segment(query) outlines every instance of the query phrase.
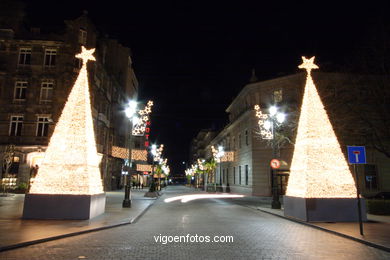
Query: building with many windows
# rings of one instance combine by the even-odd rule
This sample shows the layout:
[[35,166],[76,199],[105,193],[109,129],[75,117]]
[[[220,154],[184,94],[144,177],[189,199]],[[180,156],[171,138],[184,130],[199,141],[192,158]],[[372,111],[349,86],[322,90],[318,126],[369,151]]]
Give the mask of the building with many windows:
[[18,179],[18,183],[27,183],[33,171],[42,159],[49,140],[82,64],[80,59],[75,58],[76,54],[80,52],[82,45],[89,49],[96,48],[95,55],[97,61],[88,63],[92,110],[98,151],[102,155],[101,170],[105,190],[117,189],[120,184],[123,159],[112,156],[112,146],[128,147],[129,122],[123,111],[129,99],[138,95],[138,83],[132,67],[131,52],[115,40],[106,37],[102,37],[88,17],[86,12],[74,20],[68,20],[55,31],[47,33],[41,33],[41,28],[26,28],[23,8],[19,6],[7,12],[2,12],[0,19],[0,153],[4,156],[4,152],[9,145],[14,145],[12,165],[6,170],[3,164],[2,176],[7,174]]
[[[284,194],[288,182],[289,170],[294,148],[294,142],[306,77],[305,72],[292,75],[259,82],[252,82],[246,85],[225,111],[229,114],[229,124],[222,129],[206,146],[207,156],[211,157],[211,145],[217,146],[222,145],[228,155],[217,165],[216,176],[216,182],[222,186],[225,192],[228,185],[231,192],[263,196],[272,196],[273,179],[271,172],[270,161],[275,157],[281,161],[281,167],[275,171],[279,194]],[[367,164],[358,166],[360,186],[364,195],[372,196],[381,192],[390,192],[390,158],[379,148],[389,146],[389,138],[386,138],[386,127],[379,109],[389,106],[390,95],[388,86],[390,81],[388,77],[351,75],[335,73],[312,72],[313,78],[346,158],[346,145],[359,145],[366,146],[367,156]],[[275,105],[286,114],[286,120],[279,130],[282,136],[273,150],[270,140],[262,139],[254,107],[259,104],[263,112],[268,114],[270,105]],[[371,138],[375,134],[376,139]],[[379,144],[377,139],[381,139]]]

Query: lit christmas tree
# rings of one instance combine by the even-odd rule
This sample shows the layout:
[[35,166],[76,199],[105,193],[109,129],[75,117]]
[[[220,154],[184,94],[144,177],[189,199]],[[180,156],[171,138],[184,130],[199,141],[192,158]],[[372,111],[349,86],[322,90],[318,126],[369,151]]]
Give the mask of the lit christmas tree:
[[75,56],[83,60],[83,65],[68,98],[49,143],[44,159],[34,182],[30,190],[30,194],[69,194],[90,195],[103,193],[102,183],[99,166],[101,159],[97,152],[93,123],[87,69],[87,62],[90,60],[95,61],[93,54],[95,49],[87,50],[82,46],[82,52]]
[[311,76],[311,70],[319,68],[314,63],[314,57],[307,59],[302,56],[303,62],[298,68],[306,69],[307,73],[307,78],[300,115],[294,152],[290,170],[290,175],[286,195],[291,197],[312,198],[351,198],[356,197],[356,190],[355,183],[339,144],[327,114]]

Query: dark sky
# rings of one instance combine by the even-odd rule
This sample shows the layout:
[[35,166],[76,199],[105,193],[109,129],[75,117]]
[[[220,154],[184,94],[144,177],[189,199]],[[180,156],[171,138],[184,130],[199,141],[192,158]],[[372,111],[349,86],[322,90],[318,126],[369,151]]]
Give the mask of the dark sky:
[[190,142],[199,130],[205,128],[222,128],[227,121],[226,108],[250,78],[252,68],[256,69],[257,78],[263,80],[297,72],[302,55],[315,55],[317,63],[322,70],[337,71],[340,65],[348,63],[356,52],[357,45],[364,45],[373,28],[383,23],[383,14],[389,10],[386,5],[372,1],[365,1],[367,5],[358,5],[356,1],[348,3],[325,1],[313,1],[303,4],[296,4],[294,0],[286,4],[279,1],[235,1],[234,5],[225,1],[195,1],[191,0],[169,1],[115,1],[70,1],[26,1],[31,19],[46,23],[79,17],[83,10],[88,10],[90,17],[99,29],[132,49],[134,68],[140,84],[140,98],[144,100],[153,99],[155,104],[152,116],[152,140],[164,144],[166,148],[165,154],[175,174],[184,170],[179,163],[187,160]]

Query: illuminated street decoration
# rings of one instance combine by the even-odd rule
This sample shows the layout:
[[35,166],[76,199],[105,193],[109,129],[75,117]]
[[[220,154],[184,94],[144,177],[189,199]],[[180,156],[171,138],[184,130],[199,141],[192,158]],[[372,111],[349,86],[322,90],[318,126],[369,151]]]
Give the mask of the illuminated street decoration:
[[143,110],[138,111],[139,116],[134,122],[132,133],[132,135],[137,136],[143,136],[147,127],[147,123],[149,120],[149,114],[150,114],[152,110],[151,109],[153,105],[153,101],[148,101],[147,105],[146,106]]
[[152,170],[152,165],[148,165],[138,164],[136,166],[137,171],[147,172],[151,172]]
[[162,153],[164,146],[162,143],[158,149],[156,145],[151,146],[153,147],[152,148],[151,152],[153,156],[153,160],[156,162],[159,162],[161,158]]
[[90,195],[103,193],[102,182],[99,167],[101,159],[97,152],[93,123],[87,69],[87,62],[90,60],[95,61],[93,54],[95,49],[87,50],[82,46],[82,52],[75,57],[83,60],[83,65],[68,98],[51,138],[42,163],[34,182],[30,190],[30,194],[75,194]]
[[267,119],[269,119],[269,115],[267,114],[263,114],[261,110],[259,105],[255,105],[256,115],[259,119],[258,120],[258,124],[260,128],[260,132],[262,139],[272,140],[273,138],[273,134],[271,128]]
[[232,151],[227,151],[229,152],[224,152],[224,155],[220,158],[220,162],[230,162],[234,161],[234,152]]
[[189,176],[187,175],[192,176],[193,174],[193,170],[191,169],[186,169],[185,172],[186,175]]
[[112,155],[114,157],[124,159],[128,159],[128,148],[125,148],[116,146],[112,146],[111,156]]
[[223,157],[225,153],[222,146],[219,146],[217,151],[214,146],[211,146],[211,148],[214,159],[217,163],[221,162],[221,158]]
[[204,169],[204,164],[205,160],[197,159],[197,168],[202,171],[206,169]]
[[356,197],[356,190],[354,180],[350,171],[324,107],[311,76],[311,70],[319,68],[314,63],[314,57],[308,59],[302,57],[303,63],[298,67],[307,71],[307,76],[296,139],[294,152],[290,170],[290,175],[286,195],[291,197],[314,198],[351,198]]
[[[127,148],[120,147],[116,146],[112,146],[112,150],[111,155],[114,157],[124,159],[128,159],[129,157],[129,149]],[[139,161],[147,161],[147,152],[146,150],[134,149],[132,151],[132,160]]]
[[137,161],[147,161],[147,152],[148,151],[144,150],[133,149],[132,152],[132,160]]

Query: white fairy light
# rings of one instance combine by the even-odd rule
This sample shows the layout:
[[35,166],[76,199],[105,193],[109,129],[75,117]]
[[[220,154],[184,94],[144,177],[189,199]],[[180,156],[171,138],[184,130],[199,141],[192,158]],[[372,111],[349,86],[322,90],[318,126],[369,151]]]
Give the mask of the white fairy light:
[[132,135],[139,136],[143,136],[145,132],[146,129],[146,125],[149,120],[149,115],[152,111],[151,109],[153,105],[153,101],[148,101],[146,107],[142,110],[138,111],[139,116],[138,118],[137,116],[138,120],[135,124],[134,122],[133,125]]
[[271,127],[269,120],[269,115],[265,114],[263,114],[261,110],[259,105],[255,105],[256,115],[256,116],[258,119],[258,123],[260,130],[260,134],[262,138],[263,139],[267,139],[269,140],[273,139],[273,135],[271,129],[270,131]]
[[156,162],[159,162],[161,158],[162,153],[164,146],[162,143],[158,149],[156,145],[152,145],[152,147],[151,152],[153,156],[153,160]]
[[87,67],[87,62],[96,60],[93,55],[95,49],[86,50],[82,45],[82,52],[75,56],[83,60],[83,65],[66,102],[63,110],[51,138],[43,160],[38,173],[30,189],[30,193],[37,194],[81,194],[90,195],[103,193],[103,189],[99,166],[101,159],[97,152],[92,115]]
[[315,85],[311,76],[311,70],[319,68],[314,63],[314,56],[310,60],[302,56],[303,62],[298,68],[306,69],[307,73],[306,84],[304,92],[296,139],[294,152],[290,170],[290,175],[286,195],[295,197],[314,198],[352,198],[356,197],[356,190],[355,183],[335,134]]

